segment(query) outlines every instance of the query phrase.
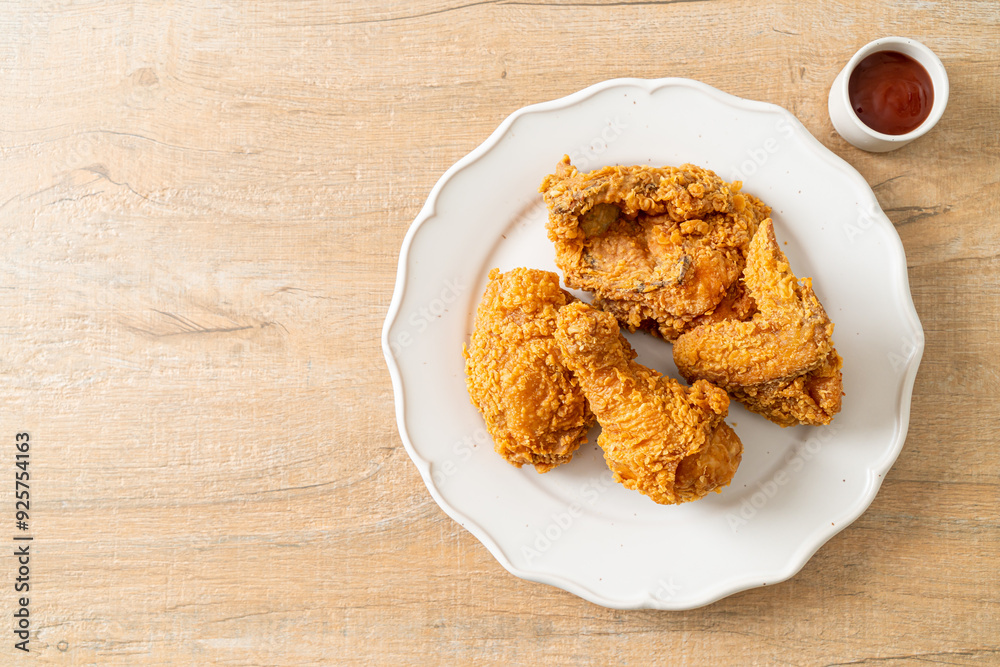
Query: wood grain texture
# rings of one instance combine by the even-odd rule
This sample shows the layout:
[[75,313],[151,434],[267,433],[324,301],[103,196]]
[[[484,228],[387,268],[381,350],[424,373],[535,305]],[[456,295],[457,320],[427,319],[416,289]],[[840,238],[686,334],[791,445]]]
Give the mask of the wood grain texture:
[[[13,558],[0,558],[0,662],[82,665],[443,664],[1000,664],[1000,446],[1000,258],[1000,8],[990,0],[821,3],[692,1],[422,0],[411,2],[151,2],[45,0],[0,3],[0,452],[0,469],[12,470],[14,433],[32,435],[32,654],[28,659],[12,648]],[[906,446],[868,513],[827,543],[795,578],[688,612],[616,612],[505,573],[481,544],[436,507],[400,444],[379,337],[403,236],[437,178],[515,110],[617,76],[696,78],[730,93],[782,105],[869,180],[907,248],[912,292],[927,336]],[[837,71],[859,46],[887,33],[919,38],[940,54],[951,76],[951,104],[935,131],[899,151],[875,156],[853,149],[835,134],[826,112],[826,93]],[[12,483],[1,482],[3,508],[13,506]]]

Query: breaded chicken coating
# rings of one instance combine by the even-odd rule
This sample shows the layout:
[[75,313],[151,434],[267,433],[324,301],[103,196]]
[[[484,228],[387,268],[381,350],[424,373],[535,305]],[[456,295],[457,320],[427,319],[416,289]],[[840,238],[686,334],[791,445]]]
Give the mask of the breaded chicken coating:
[[724,421],[730,400],[724,391],[702,380],[686,388],[674,380],[633,361],[631,349],[620,337],[619,326],[614,316],[579,302],[564,307],[559,312],[556,338],[563,352],[566,365],[573,370],[602,428],[598,442],[617,481],[661,504],[677,504],[698,499],[729,484],[741,460],[743,446],[738,437]]
[[757,227],[770,211],[758,198],[740,192],[741,183],[726,183],[712,171],[688,164],[680,167],[616,166],[581,174],[565,156],[554,173],[543,179],[540,189],[549,208],[548,236],[555,245],[557,262],[569,287],[593,291],[596,305],[616,316],[622,326],[633,332],[641,327],[670,341],[727,302],[740,297],[734,289],[744,268],[747,249]]
[[768,218],[761,225],[750,245],[743,281],[747,295],[754,304],[752,317],[725,319],[700,326],[682,335],[674,342],[673,356],[680,373],[690,381],[703,379],[717,384],[748,408],[783,426],[799,424],[826,425],[841,408],[842,385],[841,359],[834,348],[832,340],[833,325],[815,294],[810,279],[797,280],[775,238],[772,221]]
[[560,287],[558,275],[547,271],[519,268],[501,274],[497,268],[490,271],[488,284],[477,312],[475,326],[468,347],[462,347],[466,361],[467,385],[472,402],[482,413],[498,453],[515,466],[533,465],[538,472],[545,472],[571,459],[594,423],[594,417],[574,375],[563,363],[560,348],[553,338],[558,310],[577,299]]

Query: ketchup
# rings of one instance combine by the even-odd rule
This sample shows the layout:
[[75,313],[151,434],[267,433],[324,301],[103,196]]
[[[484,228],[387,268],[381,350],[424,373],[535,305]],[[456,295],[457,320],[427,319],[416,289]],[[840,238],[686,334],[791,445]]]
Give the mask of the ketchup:
[[851,105],[860,120],[875,131],[892,135],[906,134],[920,126],[930,113],[934,97],[931,79],[925,68],[913,58],[895,51],[881,51],[872,54],[861,60],[850,76],[848,90]]

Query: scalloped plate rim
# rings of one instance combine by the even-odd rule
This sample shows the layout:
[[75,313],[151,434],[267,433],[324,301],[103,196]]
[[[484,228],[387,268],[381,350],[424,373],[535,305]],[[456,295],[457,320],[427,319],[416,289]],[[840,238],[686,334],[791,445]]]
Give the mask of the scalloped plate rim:
[[[656,79],[620,78],[605,80],[563,97],[522,107],[507,116],[486,140],[451,166],[437,181],[403,239],[392,297],[381,332],[382,349],[392,383],[397,426],[403,445],[436,503],[450,517],[475,536],[508,572],[522,579],[555,586],[603,607],[626,610],[635,609],[686,610],[702,607],[739,592],[785,581],[798,573],[821,547],[865,512],[874,500],[887,473],[901,453],[908,430],[913,387],[924,349],[924,336],[910,291],[903,244],[891,222],[882,210],[871,187],[856,169],[817,140],[792,113],[777,105],[738,97],[696,80],[674,77]],[[544,572],[537,572],[515,566],[489,533],[446,501],[438,490],[430,473],[430,463],[418,454],[410,438],[405,418],[405,392],[399,367],[391,348],[389,337],[405,298],[411,245],[422,225],[435,216],[438,197],[450,180],[492,150],[518,118],[536,113],[567,108],[608,89],[618,87],[642,88],[648,95],[667,86],[683,86],[697,89],[732,107],[779,114],[794,125],[814,153],[857,184],[876,204],[875,223],[893,231],[885,237],[895,240],[888,253],[896,265],[897,281],[909,327],[914,335],[914,350],[901,377],[899,402],[892,445],[878,465],[867,469],[868,477],[865,491],[831,530],[822,526],[796,550],[785,564],[766,573],[750,572],[726,580],[715,588],[706,589],[696,603],[672,603],[653,598],[649,593],[627,599],[614,599],[595,592],[570,579]]]

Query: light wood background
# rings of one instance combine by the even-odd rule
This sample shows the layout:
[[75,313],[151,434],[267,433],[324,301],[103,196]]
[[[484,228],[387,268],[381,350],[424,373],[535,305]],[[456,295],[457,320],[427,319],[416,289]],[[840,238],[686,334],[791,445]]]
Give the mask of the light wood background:
[[[1000,664],[1000,329],[1000,5],[993,1],[799,2],[499,0],[180,2],[0,1],[0,461],[1,543],[13,532],[13,434],[31,432],[32,656],[13,650],[14,558],[0,557],[0,661],[74,665],[453,664]],[[433,502],[396,435],[391,387],[379,343],[402,238],[437,178],[516,109],[618,76],[696,78],[736,95],[783,105],[867,178],[906,245],[912,293],[926,332],[926,352],[915,386],[909,439],[869,512],[823,547],[795,578],[685,613],[605,610],[560,590],[514,578]],[[933,133],[897,152],[874,156],[848,146],[833,130],[826,111],[827,90],[840,67],[865,42],[890,33],[917,38],[938,52],[951,74],[951,105]]]

